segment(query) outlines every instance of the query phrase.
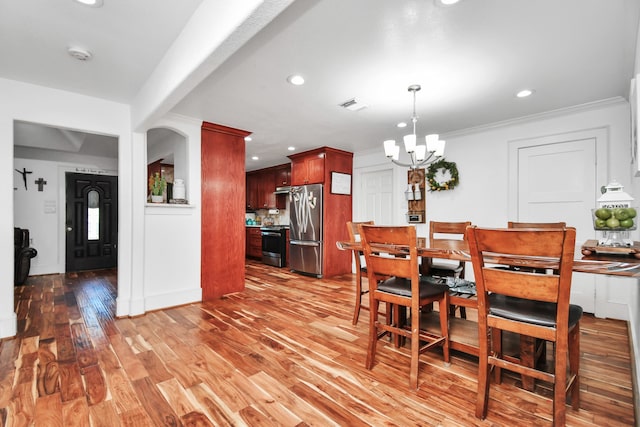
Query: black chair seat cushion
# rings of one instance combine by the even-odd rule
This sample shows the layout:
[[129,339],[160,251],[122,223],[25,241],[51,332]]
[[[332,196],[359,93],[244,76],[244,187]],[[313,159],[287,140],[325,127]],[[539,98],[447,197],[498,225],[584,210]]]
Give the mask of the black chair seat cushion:
[[[508,319],[534,324],[542,326],[552,327],[556,327],[556,304],[522,299],[493,293],[489,295],[489,300],[490,314]],[[569,307],[569,328],[573,327],[582,317],[583,311],[581,306],[571,304]]]
[[[384,292],[398,295],[406,297],[411,297],[411,283],[409,279],[403,278],[392,277],[385,280],[378,284],[378,290]],[[434,284],[429,282],[425,279],[420,278],[420,299],[431,297],[448,292],[448,285]]]

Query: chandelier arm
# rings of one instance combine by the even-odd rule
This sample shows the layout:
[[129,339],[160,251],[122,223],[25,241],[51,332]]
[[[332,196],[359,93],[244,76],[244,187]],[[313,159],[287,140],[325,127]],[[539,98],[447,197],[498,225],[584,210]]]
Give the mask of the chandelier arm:
[[398,161],[392,158],[389,158],[392,162],[393,163],[399,166],[412,168],[413,170],[416,166],[416,165],[404,163]]

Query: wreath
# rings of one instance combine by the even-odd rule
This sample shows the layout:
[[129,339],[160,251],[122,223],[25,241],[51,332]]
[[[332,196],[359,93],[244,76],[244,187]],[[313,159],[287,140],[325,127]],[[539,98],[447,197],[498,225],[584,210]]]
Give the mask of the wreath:
[[[443,158],[429,165],[426,175],[426,179],[429,186],[429,190],[433,192],[436,191],[452,190],[459,182],[459,174],[455,162],[448,162]],[[448,171],[451,177],[448,181],[441,183],[434,178],[440,169],[444,169],[445,173]]]

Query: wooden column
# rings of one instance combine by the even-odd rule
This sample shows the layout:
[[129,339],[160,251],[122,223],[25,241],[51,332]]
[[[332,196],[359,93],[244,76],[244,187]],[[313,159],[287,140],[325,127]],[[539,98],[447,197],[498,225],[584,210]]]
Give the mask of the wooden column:
[[251,133],[244,131],[210,123],[203,122],[201,141],[202,214],[201,237],[201,283],[203,300],[213,299],[232,292],[244,290],[245,266],[245,226],[244,222],[245,204],[245,137]]

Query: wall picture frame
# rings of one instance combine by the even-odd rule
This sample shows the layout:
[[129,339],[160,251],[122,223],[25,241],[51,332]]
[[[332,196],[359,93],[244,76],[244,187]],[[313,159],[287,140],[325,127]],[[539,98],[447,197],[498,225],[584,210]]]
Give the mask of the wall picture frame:
[[342,173],[338,172],[331,172],[331,181],[330,192],[333,194],[347,195],[351,195],[351,174]]

